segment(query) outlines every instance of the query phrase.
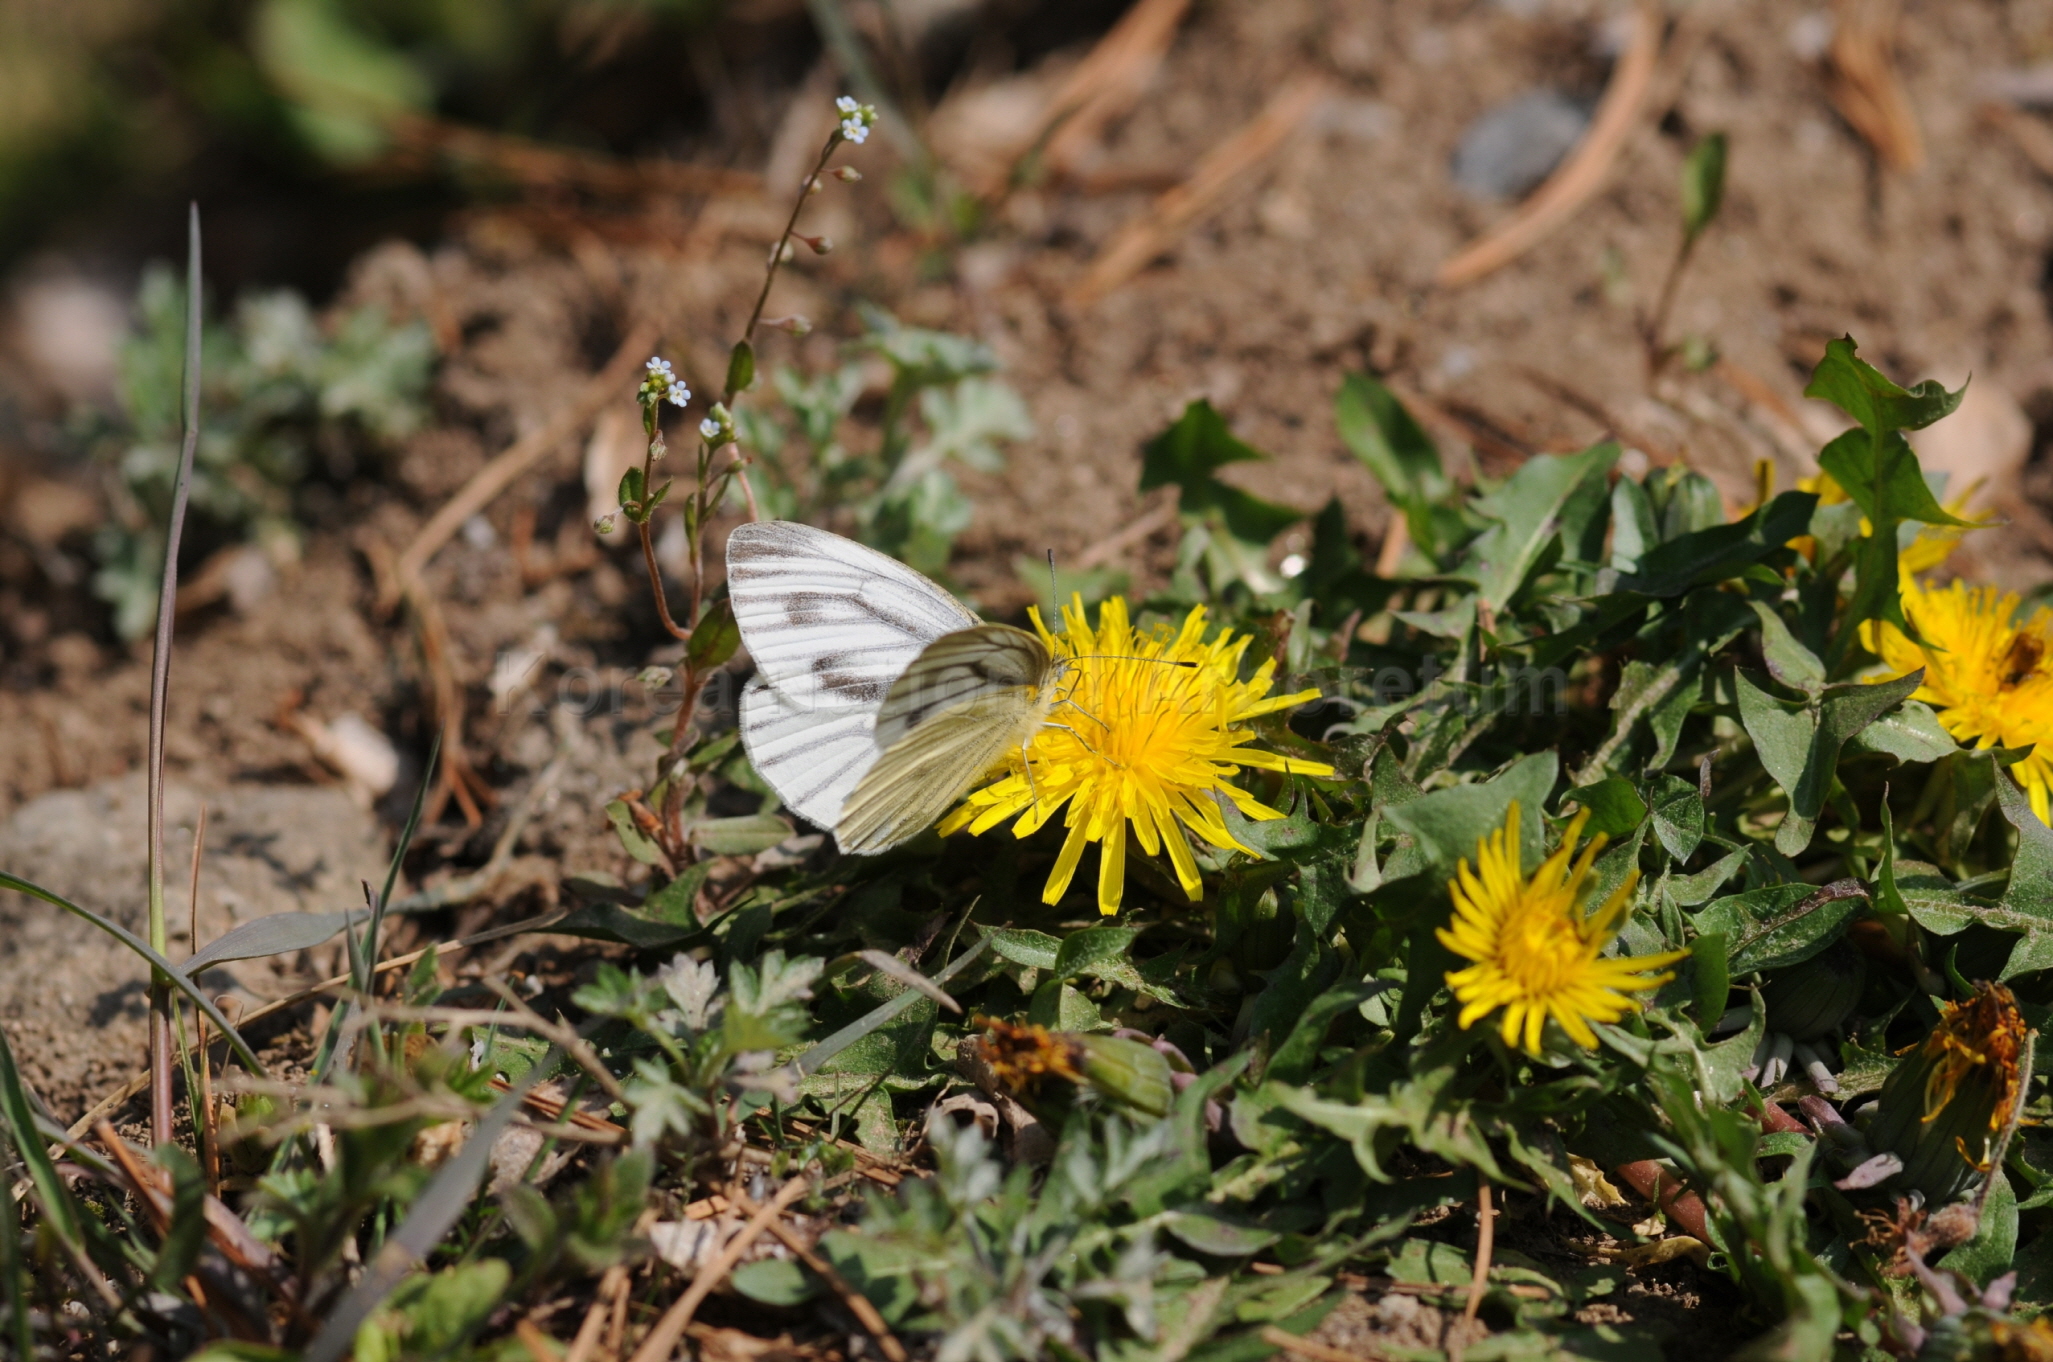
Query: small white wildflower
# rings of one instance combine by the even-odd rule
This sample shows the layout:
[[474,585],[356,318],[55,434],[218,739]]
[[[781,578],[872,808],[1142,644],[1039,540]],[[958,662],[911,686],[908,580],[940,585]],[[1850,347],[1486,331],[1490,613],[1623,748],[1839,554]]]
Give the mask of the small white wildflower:
[[708,441],[718,440],[722,432],[721,424],[713,419],[707,418],[702,420],[700,427],[700,432],[703,438]]
[[660,374],[667,379],[672,377],[672,366],[670,362],[660,357],[652,357],[647,362],[647,370],[652,375]]
[[692,397],[691,391],[681,382],[675,382],[670,388],[667,399],[674,405],[681,408],[689,405]]
[[842,137],[849,142],[859,145],[866,141],[870,129],[876,120],[877,114],[873,106],[860,103],[851,96],[842,96],[836,100],[836,108],[842,115],[840,130]]

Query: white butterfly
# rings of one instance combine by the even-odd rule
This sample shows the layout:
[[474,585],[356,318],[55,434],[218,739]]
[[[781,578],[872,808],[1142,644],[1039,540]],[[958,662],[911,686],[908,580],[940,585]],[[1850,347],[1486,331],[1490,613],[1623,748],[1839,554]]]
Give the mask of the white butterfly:
[[1062,667],[1036,635],[1011,626],[983,622],[921,573],[849,539],[792,521],[746,523],[731,534],[726,551],[729,592],[738,626],[758,672],[741,696],[740,724],[744,745],[757,770],[794,812],[834,832],[842,851],[880,853],[931,825],[1049,719]]

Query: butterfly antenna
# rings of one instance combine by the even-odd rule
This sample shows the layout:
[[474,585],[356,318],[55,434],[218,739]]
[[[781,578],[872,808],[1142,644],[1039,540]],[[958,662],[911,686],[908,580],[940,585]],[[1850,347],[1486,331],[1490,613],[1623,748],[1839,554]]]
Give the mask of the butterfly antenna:
[[1060,602],[1058,581],[1053,548],[1045,550],[1050,579],[1051,597],[1051,603],[1059,615],[1060,609]]

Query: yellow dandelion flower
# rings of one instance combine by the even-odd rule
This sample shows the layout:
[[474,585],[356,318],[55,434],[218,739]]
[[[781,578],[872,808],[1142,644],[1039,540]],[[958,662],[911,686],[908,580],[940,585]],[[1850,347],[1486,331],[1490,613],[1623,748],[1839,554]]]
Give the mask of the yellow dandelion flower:
[[1601,956],[1627,912],[1639,875],[1635,869],[1597,910],[1585,915],[1581,906],[1594,860],[1607,839],[1600,833],[1575,857],[1575,848],[1589,813],[1578,813],[1558,850],[1527,880],[1521,872],[1518,804],[1512,803],[1505,827],[1486,835],[1478,844],[1476,870],[1464,859],[1450,888],[1455,911],[1449,928],[1436,931],[1441,944],[1474,964],[1446,976],[1462,1009],[1457,1020],[1463,1029],[1502,1007],[1503,1041],[1538,1057],[1546,1020],[1551,1016],[1578,1045],[1592,1049],[1598,1044],[1590,1022],[1613,1022],[1639,1006],[1628,994],[1654,990],[1674,976],[1651,972],[1684,957],[1688,952],[1606,959]]
[[1066,892],[1088,843],[1102,845],[1097,897],[1101,914],[1116,914],[1122,899],[1128,824],[1147,856],[1167,851],[1182,889],[1196,902],[1201,880],[1184,829],[1220,848],[1245,851],[1220,816],[1221,795],[1252,821],[1284,817],[1230,782],[1245,767],[1313,775],[1331,775],[1332,767],[1255,749],[1247,721],[1318,698],[1316,689],[1269,697],[1276,663],[1266,660],[1246,682],[1236,679],[1250,637],[1224,634],[1206,643],[1204,607],[1193,608],[1179,630],[1138,631],[1131,625],[1123,598],[1104,602],[1095,631],[1089,626],[1080,596],[1062,611],[1064,634],[1051,634],[1035,610],[1032,622],[1054,657],[1067,666],[1053,722],[1009,755],[1007,775],[974,793],[939,826],[944,835],[966,828],[978,835],[1017,815],[1014,834],[1025,839],[1066,806],[1068,834],[1044,890],[1044,901],[1053,905]]
[[1900,584],[1902,608],[1922,645],[1887,622],[1871,621],[1862,625],[1862,642],[1882,660],[1885,670],[1870,680],[1893,679],[1923,666],[1926,679],[1912,697],[1933,705],[1944,728],[1959,741],[1978,747],[2030,747],[2032,753],[2010,769],[2029,795],[2033,809],[2042,822],[2053,822],[2053,614],[2043,605],[2024,617],[2019,596],[1990,587],[1971,587],[1957,581],[1944,588],[1928,587],[1905,575]]

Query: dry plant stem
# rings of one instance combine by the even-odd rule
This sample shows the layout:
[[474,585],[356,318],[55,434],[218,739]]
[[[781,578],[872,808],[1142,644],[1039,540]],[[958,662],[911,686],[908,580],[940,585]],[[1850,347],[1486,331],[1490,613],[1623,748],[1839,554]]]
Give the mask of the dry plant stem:
[[1053,169],[1068,170],[1080,159],[1086,147],[1099,139],[1109,123],[1137,103],[1145,93],[1190,6],[1190,0],[1139,0],[1106,34],[1077,67],[1045,109],[1031,141],[1045,139],[1044,158]]
[[1693,254],[1699,234],[1686,231],[1661,286],[1654,309],[1642,327],[1642,339],[1646,354],[1649,377],[1658,375],[1669,355],[1663,341],[1680,281]]
[[1119,230],[1068,294],[1072,306],[1091,305],[1139,273],[1158,255],[1171,247],[1186,228],[1221,201],[1231,186],[1276,151],[1327,96],[1325,79],[1309,73],[1286,86],[1250,123],[1205,154],[1189,178],[1160,196],[1144,214]]
[[[199,1141],[206,1186],[210,1195],[219,1195],[220,1167],[217,1130],[213,1100],[211,1066],[208,1050],[207,1021],[204,1012],[194,1009],[199,1085],[199,1094],[193,1115],[192,1126]],[[208,814],[206,804],[202,802],[195,829],[189,895],[189,947],[194,954],[200,949],[199,922],[199,885]]]
[[630,1362],[669,1362],[700,1303],[739,1262],[743,1254],[768,1227],[807,1191],[808,1181],[803,1175],[791,1179],[730,1239],[718,1257],[701,1267],[684,1294],[666,1311],[632,1355]]
[[1294,1335],[1275,1325],[1264,1326],[1260,1334],[1262,1341],[1288,1354],[1314,1362],[1365,1362],[1365,1358],[1380,1358],[1388,1355],[1383,1353],[1363,1354],[1347,1351]]
[[[773,1218],[769,1225],[770,1231],[837,1294],[850,1312],[874,1339],[888,1362],[907,1362],[908,1354],[874,1304],[859,1292],[807,1243],[779,1218]],[[737,1186],[730,1195],[734,1205],[753,1218],[761,1210]]]
[[1465,285],[1506,265],[1566,223],[1603,185],[1633,125],[1653,77],[1660,50],[1663,20],[1657,8],[1646,0],[1637,5],[1632,42],[1618,64],[1586,135],[1567,159],[1511,217],[1439,266],[1435,281],[1446,288]]
[[1892,170],[1915,171],[1926,161],[1922,134],[1892,57],[1899,10],[1898,0],[1839,0],[1834,6],[1835,28],[1829,52],[1831,75],[1828,93],[1836,109],[1869,142],[1882,162]]
[[601,1278],[585,1317],[564,1358],[564,1362],[589,1362],[596,1350],[615,1296],[625,1290],[629,1274],[624,1266],[617,1264],[606,1269]]
[[1495,1212],[1491,1186],[1485,1178],[1478,1183],[1478,1238],[1475,1268],[1463,1316],[1465,1321],[1473,1323],[1477,1317],[1487,1285],[1494,1245]]
[[[645,515],[637,524],[644,560],[660,622],[673,639],[688,642],[703,610],[705,590],[704,529],[709,515],[725,492],[730,479],[740,478],[754,520],[760,515],[739,449],[717,479],[710,475],[715,448],[702,438],[699,445],[692,497],[690,527],[687,626],[680,626],[672,616],[654,547],[653,515]],[[800,215],[827,164],[844,139],[838,128],[828,136],[812,169],[803,180],[785,224],[769,253],[764,278],[739,342],[751,344]],[[698,698],[705,680],[688,656],[679,671],[682,684],[678,717],[672,731],[669,753],[675,759],[688,747]],[[643,467],[643,488],[654,487],[655,459],[663,448],[653,414],[648,417],[648,438]],[[741,393],[730,383],[723,389],[722,402],[731,412]]]
[[[375,964],[374,975],[407,968],[432,951],[455,951],[522,933],[544,931],[565,916],[560,913],[552,913],[491,929],[452,941],[437,943]],[[148,1085],[151,1076],[147,1070],[108,1095],[68,1129],[68,1139],[81,1139],[95,1124],[132,1099]],[[352,974],[346,973],[330,977],[283,998],[261,1005],[236,1020],[239,1028],[352,983]]]
[[748,172],[657,158],[628,161],[418,115],[400,114],[385,117],[385,128],[401,152],[442,155],[454,161],[469,161],[502,172],[529,189],[550,190],[567,188],[612,195],[758,195],[763,189],[760,176]]
[[[148,743],[148,926],[150,947],[163,956],[168,946],[163,879],[164,765],[170,667],[176,609],[179,552],[198,438],[201,367],[201,245],[197,204],[190,206],[183,399],[184,433],[167,532],[153,655]],[[167,981],[154,970],[150,991],[150,1044],[152,1080],[152,1139],[157,1144],[173,1139],[170,999]]]

